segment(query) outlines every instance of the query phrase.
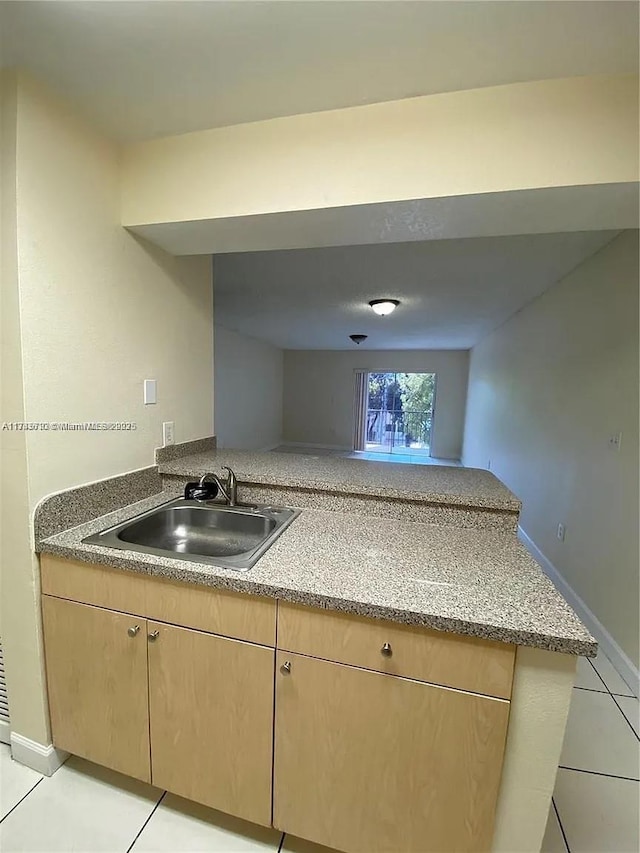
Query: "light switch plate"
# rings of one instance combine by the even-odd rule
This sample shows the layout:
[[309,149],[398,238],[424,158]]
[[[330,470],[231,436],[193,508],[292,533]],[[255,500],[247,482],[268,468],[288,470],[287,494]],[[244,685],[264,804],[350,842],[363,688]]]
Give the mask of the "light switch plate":
[[145,405],[156,404],[157,400],[157,381],[154,379],[145,379],[143,385],[143,399]]

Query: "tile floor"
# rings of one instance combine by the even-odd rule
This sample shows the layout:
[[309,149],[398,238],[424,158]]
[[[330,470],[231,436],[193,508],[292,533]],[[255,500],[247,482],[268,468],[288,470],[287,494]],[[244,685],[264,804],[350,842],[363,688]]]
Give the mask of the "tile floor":
[[640,794],[640,772],[639,701],[601,651],[593,661],[583,658],[579,659],[577,676],[547,829],[542,849],[543,853],[636,853],[640,850],[639,810]]
[[274,452],[297,453],[318,456],[330,456],[370,461],[428,465],[440,465],[458,467],[462,467],[460,460],[444,459],[427,456],[423,453],[402,453],[398,452],[390,453],[383,453],[371,451],[347,451],[316,447],[311,445],[300,446],[282,445],[274,448]]
[[[35,853],[87,853],[98,850],[107,853],[200,853],[266,853],[323,853],[324,848],[231,818],[73,757],[50,779],[12,761],[8,747],[0,744],[0,849],[4,853],[31,851]],[[593,663],[581,658],[554,796],[542,853],[636,853],[640,848],[638,833],[639,774],[638,701],[602,653]]]

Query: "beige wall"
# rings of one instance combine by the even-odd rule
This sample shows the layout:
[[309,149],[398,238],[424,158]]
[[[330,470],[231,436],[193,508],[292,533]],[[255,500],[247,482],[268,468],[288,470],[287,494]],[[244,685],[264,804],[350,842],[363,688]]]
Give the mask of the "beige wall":
[[256,450],[272,448],[282,442],[283,368],[283,351],[269,344],[216,325],[215,332],[215,421],[214,425],[218,447]]
[[623,75],[540,81],[427,96],[348,109],[300,115],[181,135],[126,146],[124,160],[122,222],[126,225],[206,219],[423,198],[433,198],[549,187],[637,181],[637,76]]
[[[45,698],[44,675],[40,653],[40,623],[30,537],[29,491],[25,432],[3,430],[0,434],[1,501],[0,506],[0,634],[2,638],[12,722],[19,721],[20,731],[44,743],[48,743],[48,715]],[[18,99],[16,77],[11,72],[0,73],[1,100],[0,107],[1,131],[0,147],[1,259],[1,374],[0,419],[1,423],[25,421],[17,250],[15,161]]]
[[[17,141],[15,170],[17,191],[17,290],[20,324],[12,311],[14,364],[13,377],[17,384],[20,361],[24,388],[24,421],[135,421],[136,431],[28,432],[24,446],[11,468],[28,485],[30,514],[43,495],[70,486],[153,464],[153,449],[161,444],[163,420],[174,420],[177,442],[210,435],[213,427],[213,320],[211,261],[206,257],[175,259],[133,237],[119,226],[119,150],[31,80],[19,77],[17,93]],[[46,705],[41,678],[37,568],[28,557],[26,507],[21,505],[21,525],[9,526],[3,513],[3,540],[7,539],[2,563],[3,631],[13,731],[37,741],[47,743]],[[142,382],[146,377],[158,379],[158,404],[143,406]],[[22,358],[15,352],[21,335]]]
[[433,372],[437,374],[436,409],[432,439],[432,456],[457,459],[461,453],[468,368],[468,351],[297,351],[284,351],[284,438],[287,442],[323,445],[351,448],[353,439],[354,399],[354,373],[355,369],[413,372]]
[[[64,106],[43,95],[35,86],[25,82],[21,87],[18,115],[18,250],[26,415],[28,420],[92,420],[137,422],[137,429],[130,433],[33,433],[28,436],[32,501],[66,486],[153,463],[153,448],[161,444],[163,420],[174,420],[176,442],[210,435],[213,415],[212,363],[213,359],[211,259],[204,257],[176,259],[132,237],[118,225],[119,149],[88,128]],[[158,380],[158,404],[143,406],[142,385],[145,377]]]
[[[638,511],[638,356],[638,232],[625,232],[472,349],[463,460],[470,466],[486,467],[490,458],[492,471],[523,500],[522,527],[619,644],[628,657],[638,666]],[[621,450],[615,453],[608,445],[609,435],[623,431]],[[567,525],[564,543],[556,538],[558,522]]]

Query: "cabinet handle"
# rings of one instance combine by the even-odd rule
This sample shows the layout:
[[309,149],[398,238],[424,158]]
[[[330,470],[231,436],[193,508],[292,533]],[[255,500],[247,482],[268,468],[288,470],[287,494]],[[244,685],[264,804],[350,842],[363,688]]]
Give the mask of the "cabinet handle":
[[148,641],[151,642],[155,642],[157,639],[159,635],[159,630],[156,630],[148,634]]
[[287,661],[283,663],[283,664],[280,668],[280,670],[283,675],[287,675],[290,674],[291,670],[291,662]]
[[393,652],[392,651],[391,645],[387,642],[385,642],[382,647],[381,649],[381,653],[382,655],[387,657],[391,657]]
[[135,625],[128,628],[127,632],[129,637],[133,638],[134,637],[138,634],[140,630],[140,626],[139,625]]

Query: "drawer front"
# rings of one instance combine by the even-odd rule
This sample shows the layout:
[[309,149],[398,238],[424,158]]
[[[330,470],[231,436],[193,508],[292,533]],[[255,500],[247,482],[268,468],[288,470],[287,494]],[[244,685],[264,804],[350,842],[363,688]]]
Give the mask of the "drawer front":
[[71,560],[46,554],[40,556],[41,576],[41,592],[44,594],[118,611],[145,616],[146,588],[149,581],[145,576],[100,565]]
[[153,578],[147,586],[146,614],[148,618],[248,641],[259,644],[274,647],[276,632],[276,600],[189,584]]
[[296,653],[491,696],[510,699],[516,646],[357,616],[324,610],[320,610],[280,602],[278,612],[278,648]]
[[109,609],[133,614],[185,627],[274,647],[276,626],[276,600],[272,599],[224,591],[204,586],[166,580],[94,564],[80,562],[43,554],[41,558],[41,577],[42,593],[53,596]]

